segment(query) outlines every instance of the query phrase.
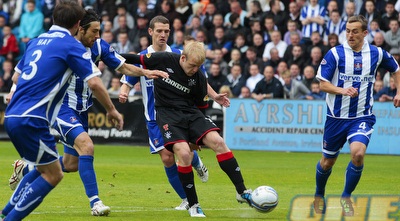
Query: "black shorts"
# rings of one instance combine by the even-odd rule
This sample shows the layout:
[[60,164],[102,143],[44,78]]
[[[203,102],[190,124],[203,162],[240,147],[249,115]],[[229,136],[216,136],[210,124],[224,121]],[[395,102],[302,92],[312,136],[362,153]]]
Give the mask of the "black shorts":
[[213,131],[218,131],[220,130],[211,119],[207,117],[199,110],[195,108],[188,110],[178,110],[170,108],[164,108],[158,107],[156,113],[157,113],[156,120],[160,130],[163,136],[164,141],[164,145],[168,150],[172,151],[173,144],[181,142],[188,142],[193,143],[199,145],[203,145],[202,139],[208,132]]

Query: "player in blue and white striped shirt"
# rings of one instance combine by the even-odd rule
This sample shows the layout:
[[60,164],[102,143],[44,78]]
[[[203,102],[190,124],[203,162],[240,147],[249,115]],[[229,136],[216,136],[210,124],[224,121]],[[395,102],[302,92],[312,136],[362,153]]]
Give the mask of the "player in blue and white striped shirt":
[[85,13],[83,9],[74,1],[58,3],[53,12],[54,24],[49,31],[28,42],[26,51],[15,68],[16,74],[13,80],[18,81],[18,89],[7,107],[4,126],[10,138],[21,157],[27,162],[36,165],[36,169],[32,170],[23,178],[7,204],[0,213],[0,220],[21,220],[30,214],[43,200],[46,195],[62,180],[63,176],[53,135],[50,134],[50,126],[55,122],[71,76],[74,72],[78,76],[93,89],[97,89],[94,94],[101,97],[100,102],[106,109],[110,120],[116,121],[117,128],[122,129],[123,119],[112,103],[99,77],[101,73],[91,60],[90,55],[80,43],[71,35],[77,32],[80,21]]
[[373,129],[375,122],[375,117],[372,112],[373,102],[373,87],[378,67],[382,67],[391,73],[400,74],[399,66],[395,59],[386,51],[378,47],[369,44],[365,38],[368,34],[367,25],[367,21],[364,16],[354,16],[349,18],[346,25],[346,37],[347,41],[343,44],[333,48],[326,54],[319,67],[317,77],[320,81],[321,90],[327,92],[326,100],[327,106],[327,117],[324,130],[322,152],[322,159],[317,163],[316,170],[316,187],[314,207],[316,213],[324,213],[326,208],[324,199],[326,183],[341,149],[347,140],[350,145],[351,159],[346,170],[344,190],[340,201],[343,215],[348,216],[355,215],[350,197],[360,180],[364,164],[364,157]]

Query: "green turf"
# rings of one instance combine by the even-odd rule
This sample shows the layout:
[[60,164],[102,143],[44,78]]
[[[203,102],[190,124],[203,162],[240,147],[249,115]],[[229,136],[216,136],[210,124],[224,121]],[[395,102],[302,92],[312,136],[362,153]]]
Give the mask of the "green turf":
[[[63,220],[86,221],[102,219],[110,220],[193,220],[186,211],[176,211],[172,208],[179,204],[180,200],[167,181],[159,156],[149,154],[148,147],[135,147],[112,145],[95,145],[95,167],[97,175],[101,200],[112,208],[110,217],[91,217],[89,205],[78,173],[65,174],[63,181],[47,196],[42,204],[29,216],[25,220],[39,221],[48,220]],[[210,149],[204,149],[199,154],[209,170],[210,176],[208,183],[202,183],[196,176],[195,181],[200,203],[209,220],[227,221],[236,220],[287,220],[291,199],[298,194],[312,195],[314,191],[315,164],[320,159],[320,153],[295,153],[251,151],[234,151],[242,171],[247,187],[253,189],[261,185],[270,185],[278,192],[280,201],[278,207],[272,212],[267,214],[259,213],[247,206],[236,202],[234,187],[219,167],[214,154]],[[400,156],[389,156],[367,155],[363,176],[354,194],[399,194],[400,175],[398,177]],[[11,164],[18,156],[16,151],[9,142],[0,142],[0,203],[1,207],[6,203],[12,193],[8,186],[8,180],[12,170]],[[343,187],[344,171],[349,160],[349,155],[342,154],[337,161],[327,187],[327,194],[341,194]]]

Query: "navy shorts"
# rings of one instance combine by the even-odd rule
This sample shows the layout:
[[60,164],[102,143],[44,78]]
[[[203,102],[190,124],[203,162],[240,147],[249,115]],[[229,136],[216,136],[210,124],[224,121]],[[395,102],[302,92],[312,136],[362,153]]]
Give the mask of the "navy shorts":
[[188,110],[179,110],[168,108],[162,108],[158,107],[157,110],[157,123],[158,125],[164,140],[164,145],[168,150],[172,151],[173,144],[181,142],[188,142],[199,145],[203,145],[202,139],[208,132],[213,131],[218,131],[220,130],[211,119],[207,117],[199,110],[195,108]]
[[49,164],[57,160],[59,156],[56,148],[56,144],[54,136],[50,132],[49,122],[45,119],[32,117],[6,117],[4,123],[5,128],[13,144],[21,157],[29,163],[37,165],[44,165]]
[[350,119],[341,119],[333,118],[328,116],[325,123],[323,139],[323,146],[322,151],[325,157],[329,158],[333,158],[337,157],[344,144],[348,141],[350,145],[354,140],[360,142],[368,146],[373,130],[373,126],[376,121],[374,114],[370,116]]

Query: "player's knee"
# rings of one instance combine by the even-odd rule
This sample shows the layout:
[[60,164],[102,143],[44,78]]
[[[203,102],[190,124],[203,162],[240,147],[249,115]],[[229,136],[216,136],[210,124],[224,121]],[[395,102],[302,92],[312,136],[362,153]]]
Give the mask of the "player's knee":
[[162,161],[164,165],[164,166],[169,167],[171,167],[174,163],[175,165],[175,159],[174,154],[167,150],[163,151],[160,151],[159,153]]
[[70,172],[74,172],[78,171],[78,164],[70,163],[64,163],[64,167],[65,171]]
[[335,163],[336,159],[337,158],[322,158],[320,161],[321,168],[324,170],[328,170],[332,168]]

